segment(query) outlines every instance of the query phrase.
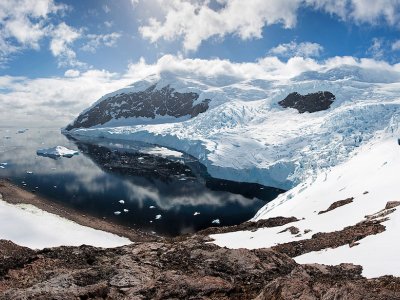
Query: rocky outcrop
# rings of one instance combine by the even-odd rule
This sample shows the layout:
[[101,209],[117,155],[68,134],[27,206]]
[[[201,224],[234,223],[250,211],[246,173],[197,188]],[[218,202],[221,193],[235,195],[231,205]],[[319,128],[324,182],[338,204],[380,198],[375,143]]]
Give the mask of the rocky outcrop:
[[[309,252],[318,251],[329,248],[336,248],[344,245],[348,245],[351,247],[358,245],[358,241],[368,236],[378,234],[383,232],[387,229],[382,223],[388,220],[388,215],[392,214],[400,204],[400,202],[395,201],[391,201],[386,204],[385,208],[374,214],[365,216],[364,220],[354,225],[345,227],[341,230],[330,232],[320,232],[315,234],[309,239],[300,240],[279,244],[271,248],[279,252],[284,253],[291,257],[295,257]],[[353,201],[353,198],[349,198],[341,201],[347,202]]]
[[295,257],[310,252],[317,251],[329,248],[336,248],[345,245],[355,245],[356,242],[370,235],[378,234],[385,231],[385,226],[378,221],[364,221],[366,222],[359,223],[353,226],[349,226],[339,231],[324,233],[316,233],[309,239],[294,241],[277,245],[271,248],[277,251],[284,253],[291,257]]
[[226,233],[230,232],[243,231],[245,230],[250,231],[255,231],[260,228],[268,228],[282,226],[293,222],[300,221],[294,217],[273,217],[267,219],[259,220],[255,222],[253,221],[249,221],[242,223],[238,225],[229,226],[213,227],[208,228],[199,232],[199,234],[205,235],[216,234]]
[[76,120],[65,128],[68,131],[77,128],[87,128],[98,125],[102,125],[114,119],[139,118],[145,118],[154,119],[159,116],[163,117],[168,116],[177,118],[186,116],[190,117],[194,117],[208,109],[208,105],[211,100],[207,99],[195,104],[199,97],[197,93],[192,92],[182,93],[178,92],[169,85],[158,90],[155,84],[143,91],[127,93],[122,93],[111,96],[101,101],[88,110],[78,116]]
[[317,214],[323,214],[333,210],[339,207],[352,203],[354,199],[353,197],[337,201],[331,204],[326,210],[322,211],[321,211]]
[[331,105],[335,100],[335,96],[331,92],[325,91],[319,91],[319,92],[307,94],[308,95],[302,95],[296,92],[290,94],[283,100],[278,102],[279,105],[285,108],[293,108],[297,109],[301,113],[308,112],[312,113],[314,112],[321,111],[329,109]]
[[5,241],[0,242],[2,271],[0,275],[0,299],[193,299],[400,299],[400,279],[389,277],[367,280],[361,276],[361,267],[347,264],[331,267],[320,265],[300,265],[286,255],[269,249],[249,250],[244,249],[232,250],[205,243],[198,235],[181,241],[171,240],[167,242],[145,242],[112,249],[101,249],[88,246],[74,247],[62,247],[37,251],[30,250]]

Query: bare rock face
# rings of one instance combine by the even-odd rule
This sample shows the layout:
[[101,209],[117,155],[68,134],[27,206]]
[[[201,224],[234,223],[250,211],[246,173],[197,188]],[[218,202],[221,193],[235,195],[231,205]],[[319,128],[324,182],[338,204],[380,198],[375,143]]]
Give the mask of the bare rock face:
[[290,94],[283,100],[278,102],[279,105],[285,108],[293,108],[297,109],[301,113],[308,112],[312,113],[314,112],[321,111],[329,109],[331,105],[335,100],[335,96],[331,92],[325,91],[319,91],[319,92],[307,94],[308,95],[302,95],[296,92]]
[[[205,243],[202,236],[194,236],[182,241],[173,240],[162,242],[145,242],[112,249],[104,249],[87,246],[75,247],[61,247],[36,251],[28,250],[8,242],[0,242],[0,248],[4,247],[11,255],[1,255],[0,265],[4,266],[0,278],[0,299],[177,299],[400,299],[400,279],[389,276],[371,280],[361,277],[361,267],[347,264],[332,267],[321,265],[299,265],[286,255],[270,249],[249,250],[245,249],[232,250]],[[26,257],[22,262],[19,257]]]
[[168,85],[160,89],[156,88],[155,84],[143,91],[118,94],[105,99],[87,111],[79,115],[77,119],[71,124],[64,128],[69,131],[76,128],[88,128],[93,126],[105,124],[113,119],[130,118],[139,118],[141,117],[153,119],[157,116],[169,116],[177,118],[187,116],[194,117],[207,110],[210,99],[206,99],[199,103],[194,104],[199,97],[199,94],[193,92],[183,93],[178,92],[173,88]]

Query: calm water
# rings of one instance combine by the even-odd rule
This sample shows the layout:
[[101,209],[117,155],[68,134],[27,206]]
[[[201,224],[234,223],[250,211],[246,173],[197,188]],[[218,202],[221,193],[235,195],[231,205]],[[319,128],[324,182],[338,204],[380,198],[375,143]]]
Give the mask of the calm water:
[[[221,225],[234,225],[250,219],[265,203],[273,199],[282,191],[255,184],[239,183],[211,178],[203,166],[190,156],[166,156],[154,155],[155,150],[160,150],[157,146],[140,143],[125,143],[118,141],[96,140],[81,142],[63,136],[58,129],[30,129],[23,133],[18,133],[18,129],[10,128],[0,128],[0,163],[7,163],[0,171],[0,178],[9,178],[16,184],[28,190],[34,190],[39,194],[88,214],[108,219],[114,222],[143,230],[165,235],[177,235],[196,231],[212,226],[212,221],[219,218]],[[71,158],[52,159],[35,155],[37,149],[51,147],[61,145],[78,150],[80,154]],[[114,215],[115,211],[120,211],[121,215]],[[121,204],[118,200],[124,200],[125,204]],[[161,215],[161,219],[156,219],[156,215]]]

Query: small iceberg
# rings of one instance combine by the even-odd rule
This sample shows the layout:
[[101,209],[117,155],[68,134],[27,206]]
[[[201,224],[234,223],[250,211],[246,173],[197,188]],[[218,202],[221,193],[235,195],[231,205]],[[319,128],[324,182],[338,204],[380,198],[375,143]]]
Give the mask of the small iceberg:
[[114,215],[120,215],[122,213],[120,211],[116,211],[115,210]]
[[193,216],[194,215],[195,216],[200,215],[200,212],[194,212]]
[[155,216],[156,221],[157,220],[161,219],[162,216],[159,214]]
[[128,209],[124,209],[122,210],[126,213],[130,211]]
[[78,155],[79,153],[78,151],[72,150],[62,146],[57,146],[55,147],[54,147],[46,149],[41,149],[37,150],[37,155],[45,157],[55,158],[62,157],[66,157],[70,158],[75,155]]
[[149,209],[155,209],[155,206],[149,206]]
[[216,219],[212,221],[212,224],[216,224],[219,225],[220,224],[220,220],[218,219]]
[[121,204],[125,204],[125,202],[126,201],[122,200],[117,201]]

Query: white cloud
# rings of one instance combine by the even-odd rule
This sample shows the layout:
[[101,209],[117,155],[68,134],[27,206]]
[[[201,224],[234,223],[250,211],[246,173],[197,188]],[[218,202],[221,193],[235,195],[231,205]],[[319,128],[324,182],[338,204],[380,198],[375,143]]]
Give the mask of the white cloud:
[[80,71],[79,70],[71,69],[67,69],[69,70],[65,71],[64,76],[67,77],[78,77],[80,75]]
[[371,46],[368,48],[367,53],[368,54],[372,55],[375,59],[379,59],[383,58],[384,54],[384,51],[383,46],[384,40],[380,38],[374,38],[373,37]]
[[139,2],[139,0],[130,0],[131,3],[134,8]]
[[39,49],[39,43],[48,32],[49,19],[52,14],[55,14],[66,10],[66,6],[61,4],[57,4],[52,0],[38,0],[34,1],[30,0],[2,0],[0,3],[0,61],[6,61],[9,55],[25,48]]
[[299,43],[299,44],[293,41],[289,43],[287,43],[281,44],[273,48],[269,51],[270,54],[286,57],[300,56],[303,57],[316,57],[320,56],[322,51],[323,51],[323,47],[319,44],[318,43],[304,42]]
[[391,47],[392,51],[396,51],[400,50],[400,40],[398,40],[394,42]]
[[105,13],[109,13],[111,10],[108,5],[107,6],[106,4],[102,6],[102,8]]
[[298,7],[298,0],[247,0],[249,1],[235,0],[223,1],[225,5],[221,10],[214,10],[208,6],[209,1],[158,0],[159,7],[165,12],[164,20],[160,21],[154,18],[150,18],[147,25],[142,26],[138,29],[143,37],[155,42],[161,39],[168,40],[183,39],[183,45],[185,50],[196,50],[202,41],[214,36],[219,37],[223,37],[228,34],[234,34],[243,39],[257,38],[261,38],[262,32],[262,28],[266,25],[276,24],[280,23],[286,28],[292,28],[296,23],[296,11]]
[[311,58],[295,57],[288,59],[286,63],[275,57],[264,57],[255,62],[237,63],[221,59],[190,59],[166,54],[153,64],[147,64],[143,58],[134,64],[130,64],[126,72],[122,74],[111,73],[103,70],[91,70],[84,72],[72,69],[65,72],[63,77],[44,78],[32,79],[22,77],[0,76],[0,125],[9,125],[28,126],[39,125],[62,126],[67,124],[83,110],[96,100],[105,94],[123,87],[147,76],[164,72],[172,72],[178,76],[185,77],[200,78],[213,84],[221,77],[227,78],[234,82],[255,79],[278,80],[287,80],[307,71],[315,71],[322,72],[347,65],[361,68],[367,73],[391,79],[399,80],[400,64],[391,65],[385,62],[369,59],[359,59],[352,57],[335,57],[322,61],[317,61]]
[[[3,91],[0,90],[0,125],[29,126],[61,126],[65,125],[75,117],[77,113],[82,110],[95,100],[105,94],[128,84],[130,80],[122,78],[116,74],[101,70],[91,70],[74,77],[63,77],[41,78],[33,79],[21,77],[0,76],[0,81]],[[77,71],[67,71],[65,75],[77,75]]]
[[111,28],[114,24],[113,21],[105,21],[104,24],[107,28]]
[[152,7],[152,11],[159,16],[161,11],[162,17],[156,16],[148,18],[147,22],[139,28],[140,35],[154,43],[160,40],[170,41],[175,40],[182,40],[184,51],[197,50],[201,42],[214,37],[222,38],[230,34],[237,35],[242,39],[261,38],[264,25],[279,24],[286,28],[291,28],[296,25],[298,9],[305,7],[316,10],[320,10],[338,17],[342,20],[358,24],[365,23],[375,25],[383,22],[388,25],[400,28],[400,0],[271,0],[267,1],[263,0],[221,0],[217,2],[223,6],[219,9],[211,8],[209,0],[194,0],[190,1],[178,0],[154,0],[141,5],[151,5],[158,4],[157,8]]
[[53,56],[57,57],[59,61],[59,66],[82,66],[83,64],[76,59],[76,53],[70,48],[74,41],[81,37],[81,31],[69,26],[63,22],[51,30],[51,34],[52,38],[49,46]]
[[114,33],[106,34],[89,34],[86,36],[88,40],[88,41],[82,48],[83,51],[87,51],[90,52],[95,53],[98,47],[102,46],[111,47],[115,46],[117,42],[121,36],[121,34],[116,32],[112,32]]

